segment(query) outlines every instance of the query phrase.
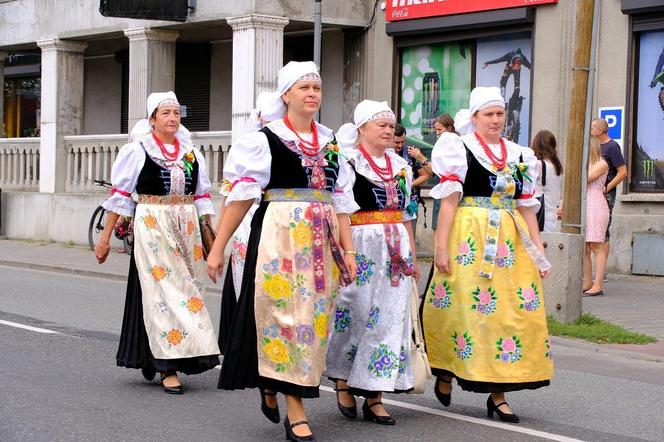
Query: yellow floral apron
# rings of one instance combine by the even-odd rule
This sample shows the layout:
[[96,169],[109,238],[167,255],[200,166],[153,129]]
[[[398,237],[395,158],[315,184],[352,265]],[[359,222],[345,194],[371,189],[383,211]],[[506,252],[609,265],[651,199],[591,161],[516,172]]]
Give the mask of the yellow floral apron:
[[448,250],[452,272],[445,274],[436,269],[425,296],[423,320],[427,351],[432,368],[447,370],[468,381],[499,383],[522,383],[548,380],[552,378],[553,370],[539,268],[550,268],[549,264],[540,252],[532,250],[533,245],[526,235],[527,227],[512,198],[515,192],[514,179],[507,173],[498,173],[496,189],[492,197],[465,197],[460,201],[449,236]]
[[217,339],[209,315],[202,298],[203,281],[206,273],[196,209],[191,196],[168,195],[164,196],[141,195],[136,210],[134,225],[135,243],[134,253],[142,291],[143,317],[152,355],[157,359],[175,359],[220,354]]
[[[270,232],[261,237],[258,250],[255,281],[255,295],[254,304],[258,343],[258,363],[260,376],[303,386],[318,386],[325,366],[329,330],[328,319],[333,310],[339,285],[339,271],[332,254],[330,242],[338,240],[338,224],[331,203],[331,193],[320,190],[298,189],[274,190],[266,191],[265,200],[272,201],[268,207],[263,222],[263,232]],[[326,233],[317,235],[317,231]]]

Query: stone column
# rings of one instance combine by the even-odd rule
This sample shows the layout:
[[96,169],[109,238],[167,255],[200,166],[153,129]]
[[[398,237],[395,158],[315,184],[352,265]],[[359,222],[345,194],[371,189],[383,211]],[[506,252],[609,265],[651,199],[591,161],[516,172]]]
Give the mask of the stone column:
[[164,92],[174,90],[175,86],[175,61],[176,51],[175,42],[180,32],[167,30],[157,30],[143,27],[130,29],[123,31],[129,40],[129,92],[128,115],[128,128],[130,132],[138,121],[146,117],[146,104],[147,96],[153,92]]
[[41,100],[40,155],[40,192],[52,193],[64,191],[66,168],[66,154],[64,144],[64,136],[81,134],[83,128],[84,108],[84,62],[83,53],[88,44],[83,42],[56,39],[37,40],[37,44],[41,49]]
[[5,59],[8,55],[8,53],[0,50],[0,138],[4,137],[4,69]]
[[227,18],[227,22],[233,28],[232,93],[232,141],[234,142],[243,132],[246,120],[254,106],[257,95],[264,91],[276,91],[278,70],[283,66],[283,30],[290,20],[281,16],[251,15]]

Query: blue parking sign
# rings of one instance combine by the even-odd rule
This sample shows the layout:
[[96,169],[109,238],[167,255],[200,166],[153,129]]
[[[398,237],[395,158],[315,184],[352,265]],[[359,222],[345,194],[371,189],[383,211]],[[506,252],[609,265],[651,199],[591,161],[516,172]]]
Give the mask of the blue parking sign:
[[599,110],[599,117],[606,120],[608,124],[608,136],[618,142],[622,147],[623,131],[623,119],[624,107],[601,107]]

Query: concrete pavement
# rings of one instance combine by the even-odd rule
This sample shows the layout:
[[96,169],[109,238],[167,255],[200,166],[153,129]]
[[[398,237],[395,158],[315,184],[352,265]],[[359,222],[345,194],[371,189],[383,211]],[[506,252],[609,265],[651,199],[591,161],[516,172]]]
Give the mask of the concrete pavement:
[[[664,317],[661,313],[664,309],[664,278],[618,275],[609,275],[609,280],[605,285],[605,297],[583,298],[583,310],[611,322],[619,324],[629,329],[656,337],[661,341],[648,345],[599,345],[561,338],[553,339],[560,345],[567,345],[577,348],[585,348],[589,351],[619,351],[636,356],[642,354],[647,357],[653,356],[664,359]],[[4,239],[0,241],[0,265],[101,277],[121,281],[125,280],[128,269],[129,257],[118,248],[112,250],[106,263],[99,265],[90,249],[82,246],[53,243],[22,241]],[[430,264],[421,263],[421,275],[428,275]],[[208,286],[208,292],[219,293],[221,286],[220,282],[215,288]],[[420,291],[424,290],[425,276],[422,277]]]

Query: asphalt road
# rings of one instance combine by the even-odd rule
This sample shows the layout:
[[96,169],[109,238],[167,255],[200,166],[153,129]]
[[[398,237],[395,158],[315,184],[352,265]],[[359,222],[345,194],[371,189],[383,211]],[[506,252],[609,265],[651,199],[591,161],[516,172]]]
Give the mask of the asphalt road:
[[[283,426],[270,423],[260,414],[258,393],[254,391],[225,392],[216,389],[218,370],[182,378],[187,392],[181,396],[165,395],[158,384],[144,381],[139,371],[115,367],[115,354],[123,308],[125,284],[110,280],[4,267],[0,269],[0,441],[152,440],[225,441],[252,441],[284,439]],[[483,441],[580,440],[604,441],[629,440],[664,440],[664,423],[660,406],[664,395],[664,364],[627,358],[609,353],[594,353],[564,345],[553,345],[557,376],[549,388],[510,394],[509,401],[522,420],[517,426],[486,419],[483,395],[462,392],[455,386],[452,406],[446,409],[439,405],[430,388],[425,395],[390,395],[385,402],[397,421],[395,427],[382,427],[362,421],[346,421],[337,410],[329,382],[323,382],[321,398],[306,402],[310,420],[318,440],[412,441],[417,440]],[[212,294],[205,297],[214,322],[218,322],[220,295]]]

